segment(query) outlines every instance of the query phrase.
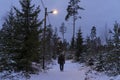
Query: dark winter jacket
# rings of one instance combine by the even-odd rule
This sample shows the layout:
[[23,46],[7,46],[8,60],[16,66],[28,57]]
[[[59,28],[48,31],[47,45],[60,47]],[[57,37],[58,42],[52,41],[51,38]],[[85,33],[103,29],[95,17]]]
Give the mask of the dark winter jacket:
[[65,56],[62,54],[60,54],[58,58],[58,64],[65,64]]

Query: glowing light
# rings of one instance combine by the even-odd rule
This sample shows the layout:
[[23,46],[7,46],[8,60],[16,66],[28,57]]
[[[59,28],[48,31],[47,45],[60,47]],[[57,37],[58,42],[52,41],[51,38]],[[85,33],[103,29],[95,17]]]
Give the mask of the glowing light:
[[58,11],[55,9],[51,12],[56,15],[57,13],[58,15]]

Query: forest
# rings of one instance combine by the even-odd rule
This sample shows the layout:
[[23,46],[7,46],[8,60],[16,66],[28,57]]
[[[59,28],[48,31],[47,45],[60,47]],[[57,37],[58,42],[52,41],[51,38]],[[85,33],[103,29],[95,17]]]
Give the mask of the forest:
[[[92,27],[89,34],[84,39],[82,33],[81,28],[79,28],[76,33],[75,30],[75,24],[78,19],[81,18],[78,11],[81,10],[85,10],[84,8],[80,7],[78,3],[81,1],[79,0],[70,0],[66,9],[67,13],[65,19],[67,22],[72,16],[73,20],[73,34],[71,39],[69,42],[64,36],[68,28],[66,25],[66,22],[61,23],[61,26],[55,27],[51,24],[44,26],[42,25],[45,23],[45,19],[41,20],[39,18],[40,13],[41,15],[41,11],[40,6],[36,6],[36,5],[31,3],[32,0],[19,0],[21,7],[21,9],[20,9],[16,7],[15,6],[10,9],[9,12],[4,19],[3,23],[0,30],[0,73],[5,72],[6,72],[6,74],[2,76],[5,77],[13,72],[18,73],[22,73],[20,74],[28,78],[30,74],[36,74],[44,69],[49,69],[47,65],[51,64],[53,59],[57,59],[57,57],[60,53],[64,51],[66,56],[66,59],[71,59],[77,62],[84,63],[88,66],[90,66],[95,65],[91,68],[99,72],[104,72],[109,75],[112,76],[120,75],[120,27],[120,23],[116,21],[115,22],[112,29],[106,29],[105,35],[101,36],[105,38],[104,42],[101,37],[97,35],[97,31],[96,26],[92,26]],[[61,33],[62,37],[58,36],[58,32]],[[36,63],[37,67],[32,66]]]

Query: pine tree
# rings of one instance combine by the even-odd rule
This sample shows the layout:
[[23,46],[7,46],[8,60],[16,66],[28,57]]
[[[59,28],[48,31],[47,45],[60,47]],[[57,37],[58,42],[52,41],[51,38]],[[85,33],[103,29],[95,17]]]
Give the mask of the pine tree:
[[90,37],[91,35],[91,40],[95,40],[96,36],[96,27],[94,25],[91,30],[91,34]]
[[31,2],[33,0],[20,0],[21,10],[20,10],[15,7],[14,8],[14,9],[16,13],[16,24],[15,22],[16,33],[18,37],[17,38],[18,41],[22,43],[18,45],[21,45],[19,46],[20,48],[18,49],[18,53],[16,55],[14,59],[15,60],[17,64],[16,63],[17,69],[18,71],[22,71],[20,70],[27,72],[27,73],[31,72],[35,72],[34,71],[32,67],[32,62],[39,62],[40,52],[40,45],[39,36],[41,32],[40,27],[41,22],[38,19],[38,15],[40,11],[39,6],[35,9],[35,5],[32,5]]
[[55,59],[57,57],[58,53],[58,46],[59,38],[57,33],[57,29],[56,26],[52,37],[53,49],[53,58]]
[[119,23],[115,22],[113,32],[114,30],[113,34],[114,40],[113,40],[116,48],[119,48],[120,46],[120,37],[119,39],[120,35],[120,28]]
[[77,61],[79,61],[82,57],[83,45],[83,40],[82,36],[81,29],[79,29],[77,34],[76,43],[76,52],[75,56]]
[[64,39],[63,46],[63,51],[67,51],[68,49],[69,44],[66,39]]
[[78,18],[81,18],[81,16],[79,16],[79,10],[84,10],[84,8],[80,7],[79,4],[80,0],[70,0],[69,3],[69,4],[66,10],[67,10],[67,14],[65,18],[66,22],[70,17],[73,17],[73,37],[72,35],[73,40],[72,38],[73,44],[73,49],[74,47],[75,41],[74,43],[75,35],[75,23]]
[[78,18],[76,17],[80,18],[82,17],[78,16],[79,10],[84,10],[84,8],[80,7],[79,4],[80,0],[70,0],[69,3],[68,7],[67,8],[67,14],[65,18],[65,20],[67,20],[72,16],[76,18]]
[[119,59],[120,55],[119,52],[120,54],[120,28],[119,23],[115,22],[113,30],[114,31],[110,30],[109,33],[112,34],[110,39],[111,43],[108,47],[109,48],[109,52],[107,52],[106,59],[106,63],[105,61],[106,65],[105,63],[105,69],[108,73],[112,75],[116,75],[120,74],[120,68],[119,70],[120,62],[119,63],[120,57]]
[[[102,63],[103,59],[101,57],[101,51],[102,53],[101,48],[102,46],[100,37],[97,37],[96,34],[96,28],[94,25],[91,29],[91,31],[90,36],[87,36],[86,42],[85,46],[86,44],[86,52],[87,52],[86,56],[86,60],[89,60],[85,62],[87,62],[87,64],[92,65],[93,65],[95,60],[98,60],[97,62],[98,62],[98,65],[96,65],[101,67],[103,66],[99,65],[99,63]],[[99,54],[100,54],[100,55],[99,56]]]
[[60,31],[62,35],[63,39],[63,43],[64,41],[64,35],[66,32],[66,30],[65,23],[63,22],[60,27]]
[[51,60],[53,51],[52,50],[52,44],[53,46],[52,41],[53,32],[52,25],[48,25],[46,28],[46,37],[45,41],[46,45],[45,48],[46,46],[45,50],[46,48],[46,59]]
[[75,45],[74,43],[75,43],[73,36],[70,43],[70,50],[73,50]]
[[97,37],[96,36],[96,27],[94,25],[91,30],[90,39],[91,37],[91,46],[90,47],[93,54],[95,54],[96,48],[96,41]]
[[15,19],[13,11],[13,9],[11,9],[7,16],[4,20],[5,20],[2,26],[2,29],[0,31],[1,36],[0,37],[1,50],[0,52],[1,54],[0,55],[3,57],[0,58],[1,66],[2,64],[1,69],[2,70],[6,70],[10,72],[13,70],[15,62],[14,63],[13,57],[16,55],[14,55],[16,47],[15,49],[15,37],[14,39],[15,33],[14,34],[15,28],[14,30],[15,24],[14,26]]

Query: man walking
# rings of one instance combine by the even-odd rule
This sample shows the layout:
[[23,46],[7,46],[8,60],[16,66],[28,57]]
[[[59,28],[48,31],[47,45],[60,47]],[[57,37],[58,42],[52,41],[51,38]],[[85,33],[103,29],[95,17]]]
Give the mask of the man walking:
[[58,58],[58,63],[60,67],[60,71],[63,71],[64,70],[65,58],[64,54],[60,54]]

